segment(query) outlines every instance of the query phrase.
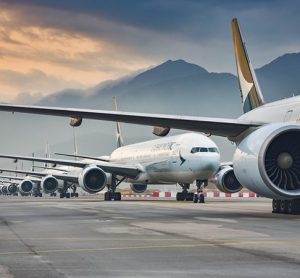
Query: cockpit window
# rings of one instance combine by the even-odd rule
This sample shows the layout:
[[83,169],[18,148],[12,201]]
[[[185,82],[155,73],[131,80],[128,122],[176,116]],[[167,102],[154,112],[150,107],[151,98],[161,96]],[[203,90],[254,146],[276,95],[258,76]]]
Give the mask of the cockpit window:
[[207,148],[205,147],[194,147],[191,149],[191,153],[206,152],[212,152],[219,153],[218,149],[214,147]]
[[191,149],[191,153],[195,153],[199,152],[199,148],[198,147],[194,147]]
[[214,147],[210,147],[212,148],[209,148],[209,152],[214,152],[219,153],[218,149]]

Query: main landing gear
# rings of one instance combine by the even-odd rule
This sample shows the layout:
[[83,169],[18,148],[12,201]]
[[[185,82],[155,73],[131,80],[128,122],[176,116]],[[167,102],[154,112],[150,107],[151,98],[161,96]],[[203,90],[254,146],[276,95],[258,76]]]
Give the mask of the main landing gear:
[[190,188],[190,184],[179,184],[182,188],[182,192],[177,192],[176,196],[176,200],[179,201],[193,201],[194,197],[194,193],[192,192],[188,192],[189,188]]
[[194,196],[194,203],[205,203],[205,197],[203,193],[203,189],[208,185],[208,181],[206,180],[196,180],[197,192]]
[[117,201],[121,201],[121,192],[116,192],[117,186],[126,179],[124,177],[120,180],[117,179],[116,176],[113,175],[112,178],[111,183],[108,187],[108,191],[104,193],[104,201],[110,201],[112,200]]
[[[71,184],[71,185],[67,183],[65,183],[63,188],[60,191],[59,197],[61,198],[65,198],[69,199],[71,197],[77,197],[80,195],[76,192],[77,188],[75,184]],[[70,189],[73,191],[71,193],[67,191]]]
[[285,200],[281,200],[273,199],[272,205],[272,209],[273,209],[272,213],[289,214],[300,214],[300,199]]
[[179,184],[182,188],[183,189],[182,192],[178,192],[176,196],[176,200],[179,201],[192,201],[195,203],[203,203],[205,202],[205,198],[203,193],[203,189],[208,185],[208,181],[206,180],[197,180],[196,183],[197,189],[197,193],[189,192],[190,186],[190,184]]

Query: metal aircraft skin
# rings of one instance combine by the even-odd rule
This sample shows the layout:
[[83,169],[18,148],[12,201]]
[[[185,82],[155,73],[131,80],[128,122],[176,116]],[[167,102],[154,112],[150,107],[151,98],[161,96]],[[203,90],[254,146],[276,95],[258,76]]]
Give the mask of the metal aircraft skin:
[[202,132],[214,135],[223,136],[236,143],[236,150],[233,157],[234,174],[240,183],[262,196],[273,199],[273,212],[293,212],[300,209],[300,162],[300,124],[300,97],[292,97],[266,104],[258,84],[257,79],[246,50],[244,41],[240,31],[237,19],[233,19],[231,24],[233,33],[234,49],[244,114],[237,119],[182,116],[125,112],[68,108],[57,108],[17,105],[0,105],[0,111],[5,111],[70,117],[75,115],[84,118],[165,127]]
[[[195,180],[202,181],[207,181],[217,172],[220,167],[220,153],[215,143],[209,138],[201,134],[191,133],[186,133],[179,135],[166,137],[125,146],[118,148],[103,162],[103,158],[94,158],[79,160],[81,161],[49,158],[4,155],[0,157],[41,162],[53,163],[61,166],[56,169],[46,169],[42,172],[7,169],[1,169],[1,171],[5,171],[21,173],[34,176],[40,176],[44,179],[54,179],[77,183],[89,193],[95,193],[104,189],[105,186],[110,187],[114,176],[120,176],[128,182],[132,183],[137,192],[142,189],[146,190],[146,184],[172,184],[177,183],[187,185],[192,184]],[[94,178],[88,174],[94,172],[95,178],[99,177],[97,185],[88,180]]]

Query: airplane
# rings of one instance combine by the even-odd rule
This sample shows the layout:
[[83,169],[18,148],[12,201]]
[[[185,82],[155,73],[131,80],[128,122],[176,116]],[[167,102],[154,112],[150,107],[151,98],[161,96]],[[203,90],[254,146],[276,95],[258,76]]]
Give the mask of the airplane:
[[231,21],[233,35],[234,49],[244,114],[237,119],[205,117],[198,117],[128,112],[70,108],[50,107],[4,104],[0,105],[0,111],[4,111],[70,117],[75,116],[88,119],[112,121],[154,126],[194,131],[226,137],[237,145],[232,162],[235,177],[239,183],[263,197],[273,199],[272,208],[274,213],[283,213],[294,214],[300,212],[300,149],[297,145],[300,139],[299,113],[300,109],[300,97],[293,97],[269,103],[265,103],[261,90],[247,52],[237,19]]
[[0,191],[2,195],[15,195],[13,196],[17,195],[18,189],[17,184],[13,182],[7,181],[1,181],[0,187]]
[[17,190],[22,196],[26,196],[32,194],[37,196],[39,194],[38,190],[39,184],[41,181],[41,179],[36,177],[32,177],[10,176],[0,175],[0,179],[5,183],[15,184],[17,186]]
[[[7,169],[0,169],[3,172],[9,172],[20,173],[43,177],[43,186],[50,181],[58,187],[59,181],[64,181],[68,180],[78,184],[81,188],[90,193],[97,193],[107,187],[108,191],[105,194],[105,200],[121,200],[121,193],[116,191],[117,186],[124,181],[130,182],[132,190],[139,193],[144,192],[147,188],[147,184],[170,184],[179,183],[184,191],[177,193],[177,200],[194,200],[194,193],[188,191],[191,185],[196,179],[196,184],[199,190],[203,185],[207,185],[207,181],[220,169],[220,156],[218,148],[212,140],[203,134],[191,133],[184,133],[186,134],[177,135],[143,142],[120,147],[113,151],[109,157],[97,157],[63,154],[65,155],[84,159],[80,160],[67,160],[52,158],[42,158],[27,156],[1,155],[2,158],[11,158],[21,160],[44,162],[63,166],[54,170],[46,169],[42,172]],[[201,202],[204,202],[204,195],[201,195]],[[67,171],[62,173],[57,171],[62,170]],[[241,190],[241,185],[239,184],[238,190]]]

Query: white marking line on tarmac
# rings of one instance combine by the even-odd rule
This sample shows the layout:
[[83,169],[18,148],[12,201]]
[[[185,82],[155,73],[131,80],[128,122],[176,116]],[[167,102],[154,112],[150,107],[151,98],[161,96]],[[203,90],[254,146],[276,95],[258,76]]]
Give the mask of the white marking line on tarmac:
[[217,218],[201,217],[194,217],[194,219],[208,221],[218,222],[229,223],[233,223],[233,224],[238,222],[238,221],[231,219],[221,218]]
[[253,245],[260,244],[258,245],[266,244],[270,244],[272,245],[277,244],[281,244],[292,243],[293,245],[300,244],[300,240],[269,240],[271,241],[263,240],[244,240],[240,241],[227,241],[219,242],[217,241],[213,243],[184,244],[168,245],[153,245],[149,246],[145,245],[141,246],[114,247],[100,248],[88,248],[62,249],[44,250],[24,251],[0,252],[0,256],[3,255],[13,255],[32,254],[36,254],[58,253],[81,252],[99,252],[111,251],[134,250],[143,249],[145,250],[150,249],[177,248],[188,248],[209,247],[232,246],[232,245],[237,246]]

